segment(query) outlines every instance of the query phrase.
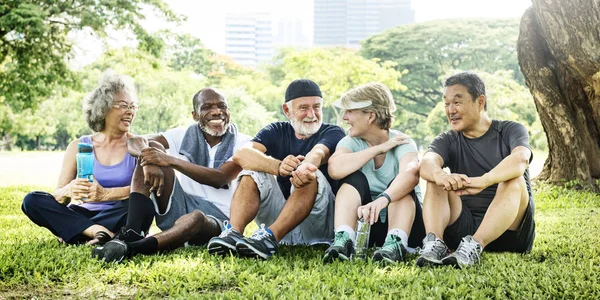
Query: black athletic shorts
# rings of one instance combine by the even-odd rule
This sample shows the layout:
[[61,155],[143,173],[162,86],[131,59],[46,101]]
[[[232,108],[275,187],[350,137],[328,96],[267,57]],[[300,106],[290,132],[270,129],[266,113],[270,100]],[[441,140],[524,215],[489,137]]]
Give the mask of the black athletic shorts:
[[[533,201],[530,197],[527,208],[522,221],[519,227],[516,231],[507,230],[499,237],[485,247],[485,251],[502,251],[522,253],[528,253],[532,248],[535,237],[534,205]],[[473,235],[480,225],[485,214],[472,214],[468,207],[463,203],[461,214],[455,222],[446,228],[444,232],[444,240],[447,246],[451,249],[456,249],[462,238],[468,235]]]

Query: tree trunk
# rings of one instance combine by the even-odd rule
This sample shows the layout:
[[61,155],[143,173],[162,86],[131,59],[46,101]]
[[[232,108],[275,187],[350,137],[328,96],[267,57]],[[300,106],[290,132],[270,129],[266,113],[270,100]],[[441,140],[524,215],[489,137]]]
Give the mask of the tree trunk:
[[555,183],[571,180],[580,180],[586,183],[595,184],[594,180],[600,177],[600,0],[533,0],[533,5],[524,14],[521,21],[517,50],[519,62],[527,84],[533,96],[540,119],[548,138],[549,154],[539,178]]

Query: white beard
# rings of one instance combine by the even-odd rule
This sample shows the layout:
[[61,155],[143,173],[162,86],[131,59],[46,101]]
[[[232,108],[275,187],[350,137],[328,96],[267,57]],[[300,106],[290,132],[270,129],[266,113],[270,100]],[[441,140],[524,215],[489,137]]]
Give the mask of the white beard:
[[313,121],[313,122],[318,120],[316,117],[312,118],[305,117],[302,121],[299,121],[294,118],[289,119],[290,122],[292,126],[297,134],[303,136],[308,137],[316,133],[320,128],[323,122],[319,120],[317,123],[312,123],[308,125],[303,122],[309,122]]
[[206,125],[202,125],[200,126],[201,130],[209,135],[216,137],[219,137],[224,135],[227,131],[229,127],[229,122],[224,128],[222,131],[216,131],[212,130]]

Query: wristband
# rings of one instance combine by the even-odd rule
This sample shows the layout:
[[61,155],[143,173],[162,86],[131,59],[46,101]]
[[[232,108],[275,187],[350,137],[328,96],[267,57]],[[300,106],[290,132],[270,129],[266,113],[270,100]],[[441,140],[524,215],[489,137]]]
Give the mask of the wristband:
[[391,198],[387,193],[383,192],[379,194],[376,198],[377,199],[381,197],[385,197],[386,198],[388,202],[387,207],[392,202]]

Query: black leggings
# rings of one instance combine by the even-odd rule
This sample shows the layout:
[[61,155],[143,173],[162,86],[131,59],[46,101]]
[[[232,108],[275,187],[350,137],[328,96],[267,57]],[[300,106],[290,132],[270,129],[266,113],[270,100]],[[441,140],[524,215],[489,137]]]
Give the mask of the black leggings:
[[[414,219],[410,233],[408,243],[409,247],[420,247],[425,236],[425,230],[423,221],[421,205],[414,189],[410,193],[415,203],[416,210]],[[373,201],[371,197],[371,192],[369,186],[368,179],[361,171],[357,171],[340,180],[340,186],[344,184],[348,184],[357,190],[361,198],[361,205],[365,205]],[[378,222],[372,225],[369,240],[369,246],[382,246],[388,231],[388,216],[385,222],[381,222],[381,217]],[[391,181],[388,186],[391,184]]]

